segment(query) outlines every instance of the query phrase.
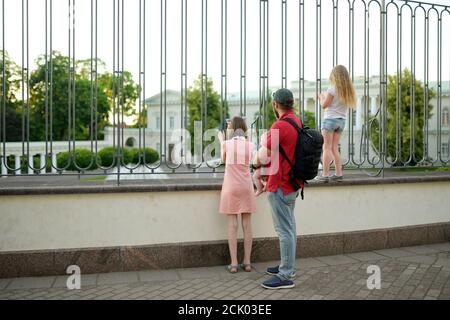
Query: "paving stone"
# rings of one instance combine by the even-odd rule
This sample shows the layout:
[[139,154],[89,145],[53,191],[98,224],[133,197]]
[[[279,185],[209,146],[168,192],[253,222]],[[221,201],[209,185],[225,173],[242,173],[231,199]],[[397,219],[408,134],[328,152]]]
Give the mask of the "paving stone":
[[299,269],[308,269],[312,268],[321,267],[327,266],[327,264],[317,259],[313,258],[302,258],[296,260],[296,268]]
[[165,281],[173,281],[180,280],[180,276],[177,274],[179,273],[174,270],[157,270],[153,271],[139,271],[138,273],[140,281],[143,282]]
[[113,273],[109,273],[101,274],[100,273],[97,281],[99,285],[107,285],[123,283],[127,283],[138,282],[138,276],[137,272],[115,272]]
[[348,254],[345,255],[353,259],[355,259],[361,261],[374,261],[378,260],[387,259],[387,257],[383,255],[378,254],[374,252],[360,252],[356,253]]
[[335,255],[333,256],[329,256],[319,257],[317,258],[318,260],[331,266],[343,264],[346,264],[355,263],[359,261],[357,260],[344,255]]
[[0,290],[2,290],[6,288],[12,280],[13,279],[0,279]]
[[8,289],[24,289],[45,288],[50,288],[53,284],[55,282],[56,276],[51,276],[53,277],[32,277],[14,278],[9,284],[7,288]]
[[427,245],[425,246],[431,248],[440,252],[450,252],[450,242],[445,242],[447,243],[440,243]]
[[408,262],[418,263],[423,264],[431,265],[436,262],[436,258],[435,256],[421,255],[413,255],[415,256],[402,257],[398,258],[398,260]]
[[395,258],[405,257],[415,255],[414,253],[400,249],[396,248],[392,248],[394,249],[385,249],[372,251],[375,253],[386,256],[386,257]]
[[440,251],[430,247],[426,246],[413,246],[409,247],[402,247],[402,250],[406,251],[411,252],[417,255],[422,255],[435,254],[440,252]]

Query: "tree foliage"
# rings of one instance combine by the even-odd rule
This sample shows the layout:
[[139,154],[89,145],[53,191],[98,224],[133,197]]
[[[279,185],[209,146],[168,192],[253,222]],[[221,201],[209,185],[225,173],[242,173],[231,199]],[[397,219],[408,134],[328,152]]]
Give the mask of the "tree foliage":
[[[397,165],[402,165],[409,161],[409,165],[413,165],[422,160],[424,155],[423,151],[424,147],[425,101],[425,90],[420,80],[414,80],[415,92],[415,97],[414,122],[413,126],[414,132],[414,151],[413,156],[410,160],[411,146],[411,136],[410,132],[412,109],[412,92],[411,88],[413,79],[410,71],[406,69],[402,72],[399,95],[399,114],[397,110],[397,75],[388,76],[387,96],[386,133],[386,156]],[[380,135],[381,137],[380,123],[378,119],[373,119],[371,134],[373,144],[376,149],[381,150]],[[436,95],[432,89],[428,89],[428,107],[427,114],[428,120],[432,115],[433,106],[429,103]],[[397,133],[399,129],[400,138],[397,142]],[[400,117],[399,126],[397,124],[397,117]],[[397,156],[397,147],[400,151]]]

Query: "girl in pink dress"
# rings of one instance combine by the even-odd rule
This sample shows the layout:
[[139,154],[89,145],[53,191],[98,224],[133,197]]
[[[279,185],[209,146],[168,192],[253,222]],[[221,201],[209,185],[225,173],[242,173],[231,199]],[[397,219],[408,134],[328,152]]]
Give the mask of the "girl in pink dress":
[[237,249],[237,238],[238,214],[241,214],[243,232],[244,236],[244,262],[239,266],[249,273],[252,268],[250,260],[251,259],[252,239],[251,216],[256,210],[256,203],[252,178],[250,171],[250,165],[255,146],[246,139],[247,127],[244,119],[235,116],[228,125],[229,132],[231,132],[229,140],[224,140],[224,134],[219,131],[219,139],[221,143],[221,153],[222,161],[225,161],[225,171],[223,184],[221,194],[219,212],[228,215],[228,241],[231,260],[231,264],[228,267],[229,272],[234,273],[238,272]]

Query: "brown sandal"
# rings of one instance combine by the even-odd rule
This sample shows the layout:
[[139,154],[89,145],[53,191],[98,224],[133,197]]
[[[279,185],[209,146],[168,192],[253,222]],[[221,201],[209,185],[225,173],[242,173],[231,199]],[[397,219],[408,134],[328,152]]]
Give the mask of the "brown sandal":
[[246,264],[242,263],[241,265],[240,263],[240,267],[246,272],[251,272],[253,268],[251,264]]

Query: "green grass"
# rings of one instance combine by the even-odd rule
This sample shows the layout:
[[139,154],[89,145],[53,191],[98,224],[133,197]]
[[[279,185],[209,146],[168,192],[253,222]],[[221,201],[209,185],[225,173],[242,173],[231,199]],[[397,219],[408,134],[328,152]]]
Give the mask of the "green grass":
[[90,177],[80,178],[81,181],[102,181],[106,180],[107,177],[105,176],[92,176],[94,177]]
[[[444,167],[405,167],[407,168],[401,167],[394,167],[386,168],[383,170],[390,172],[435,172],[433,171],[442,172],[450,172],[450,166],[446,166]],[[374,168],[369,168],[371,169],[367,169],[367,171],[372,171],[376,172],[380,169]]]

